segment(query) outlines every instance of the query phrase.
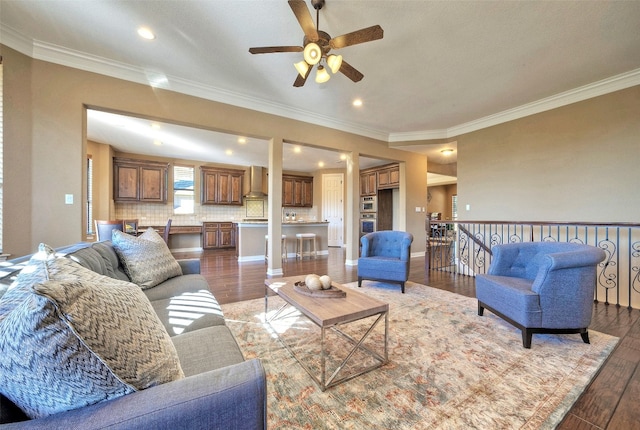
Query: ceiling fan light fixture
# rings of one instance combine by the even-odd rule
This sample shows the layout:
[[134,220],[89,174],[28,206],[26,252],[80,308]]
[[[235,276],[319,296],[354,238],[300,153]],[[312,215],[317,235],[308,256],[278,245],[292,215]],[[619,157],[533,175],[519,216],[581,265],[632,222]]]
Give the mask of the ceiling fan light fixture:
[[334,74],[338,73],[341,67],[342,63],[342,56],[340,55],[336,55],[332,54],[327,57],[327,64],[331,70],[333,74]]
[[326,68],[321,65],[318,68],[315,80],[318,83],[322,83],[327,82],[330,78],[330,76],[326,69]]
[[306,77],[310,67],[308,63],[304,60],[293,64],[300,75],[300,76],[304,78]]
[[315,65],[321,60],[322,56],[322,51],[319,45],[315,43],[311,42],[306,45],[303,52],[303,57],[307,64],[311,65]]

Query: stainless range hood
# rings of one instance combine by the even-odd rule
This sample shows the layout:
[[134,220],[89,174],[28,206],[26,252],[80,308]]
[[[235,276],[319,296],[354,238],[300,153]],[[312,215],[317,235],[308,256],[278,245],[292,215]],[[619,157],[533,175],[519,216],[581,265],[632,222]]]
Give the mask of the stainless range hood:
[[263,167],[257,166],[251,166],[250,171],[250,192],[243,197],[250,199],[263,199],[267,198],[267,194],[262,191],[263,175]]

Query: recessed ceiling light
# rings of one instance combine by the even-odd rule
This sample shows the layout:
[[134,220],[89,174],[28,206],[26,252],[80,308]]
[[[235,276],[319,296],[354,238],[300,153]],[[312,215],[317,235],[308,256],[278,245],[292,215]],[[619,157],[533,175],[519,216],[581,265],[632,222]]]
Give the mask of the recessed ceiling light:
[[231,149],[227,149],[225,152],[225,154],[229,156],[233,155],[233,151]]
[[347,159],[347,155],[345,154],[340,154],[340,160],[344,160],[343,161]]
[[320,161],[319,163],[318,161],[318,166],[322,168],[323,166],[324,168],[324,162]]
[[441,153],[446,156],[452,155],[454,152],[454,150],[449,148],[447,149],[445,149],[441,150]]
[[301,153],[301,148],[299,146],[295,146],[293,150],[294,150],[294,153]]
[[154,122],[152,123],[151,124],[151,128],[155,129],[159,129],[161,128],[160,124],[159,124],[155,122]]
[[239,137],[237,141],[238,143],[243,144],[247,142],[246,138],[243,137]]
[[158,140],[154,140],[153,144],[157,146],[161,146],[163,143],[162,141]]
[[155,35],[149,28],[144,27],[140,27],[137,31],[138,35],[143,38],[147,40],[154,40],[156,36]]
[[354,107],[361,107],[363,105],[363,101],[360,99],[355,99],[352,104],[353,104]]

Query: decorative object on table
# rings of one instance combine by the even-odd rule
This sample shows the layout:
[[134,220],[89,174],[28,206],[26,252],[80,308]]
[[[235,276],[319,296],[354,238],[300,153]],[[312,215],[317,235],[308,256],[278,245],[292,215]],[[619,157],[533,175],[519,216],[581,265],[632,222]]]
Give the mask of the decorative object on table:
[[315,274],[310,274],[306,276],[304,281],[299,281],[294,284],[294,290],[301,294],[313,297],[336,298],[346,297],[346,293],[337,286],[338,284],[333,283],[328,275],[319,276]]

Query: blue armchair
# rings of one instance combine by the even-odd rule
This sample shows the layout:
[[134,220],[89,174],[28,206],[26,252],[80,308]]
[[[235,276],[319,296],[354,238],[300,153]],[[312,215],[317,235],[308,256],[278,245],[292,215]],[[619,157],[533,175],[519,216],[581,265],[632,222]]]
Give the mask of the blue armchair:
[[400,231],[379,231],[377,232],[369,233],[361,237],[361,256],[358,260],[358,287],[361,287],[363,279],[392,282],[400,284],[402,293],[405,293],[405,283],[408,279],[410,266],[411,245],[413,240],[412,234]]
[[532,334],[537,333],[580,333],[584,342],[589,343],[588,333],[587,329],[591,321],[596,281],[596,267],[605,257],[604,251],[593,246],[571,243],[543,242],[530,242],[499,245],[492,247],[493,256],[487,275],[476,275],[476,296],[478,300],[478,315],[482,316],[485,308],[522,330],[523,347],[531,348]]

